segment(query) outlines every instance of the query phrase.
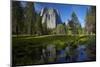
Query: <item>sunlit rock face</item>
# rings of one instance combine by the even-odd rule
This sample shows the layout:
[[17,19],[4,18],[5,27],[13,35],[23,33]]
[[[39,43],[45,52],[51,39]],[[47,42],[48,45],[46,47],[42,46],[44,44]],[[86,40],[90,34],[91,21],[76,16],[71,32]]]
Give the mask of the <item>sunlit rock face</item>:
[[43,8],[40,13],[40,16],[42,16],[42,24],[46,24],[46,27],[49,29],[53,29],[57,27],[55,26],[59,23],[61,23],[61,19],[59,15],[57,10],[52,8]]

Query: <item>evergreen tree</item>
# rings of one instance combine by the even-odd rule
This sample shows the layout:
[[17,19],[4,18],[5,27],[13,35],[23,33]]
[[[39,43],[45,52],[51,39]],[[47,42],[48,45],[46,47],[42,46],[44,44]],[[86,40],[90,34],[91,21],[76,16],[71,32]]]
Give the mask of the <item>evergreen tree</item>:
[[73,29],[74,34],[79,34],[81,30],[81,25],[75,12],[73,12],[72,15]]
[[71,20],[68,20],[67,30],[67,34],[69,30],[70,32],[68,33],[73,34],[80,34],[81,32],[81,25],[75,12],[73,12],[71,16]]
[[91,6],[91,7],[87,9],[86,19],[85,28],[85,29],[88,34],[92,33],[96,33],[96,7],[95,6]]
[[23,26],[24,28],[23,19],[23,10],[21,6],[21,2],[19,1],[11,1],[13,2],[12,5],[12,34],[22,34],[23,32]]
[[42,19],[40,15],[38,14],[36,14],[36,22],[35,26],[36,34],[38,35],[42,35],[43,33],[43,31],[41,19]]
[[25,21],[26,33],[30,35],[35,34],[35,27],[34,26],[36,21],[35,18],[36,20],[35,16],[35,12],[34,3],[30,2],[27,2],[27,4],[25,8],[25,16],[24,14],[25,18]]
[[56,33],[59,34],[66,34],[66,31],[65,24],[58,24],[56,29]]

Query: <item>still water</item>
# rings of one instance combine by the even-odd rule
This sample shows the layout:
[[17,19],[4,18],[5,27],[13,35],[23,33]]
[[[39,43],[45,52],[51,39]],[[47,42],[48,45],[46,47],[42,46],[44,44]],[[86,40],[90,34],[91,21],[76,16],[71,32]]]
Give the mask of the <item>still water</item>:
[[88,56],[86,52],[86,46],[84,45],[78,45],[78,47],[72,50],[70,46],[65,47],[65,48],[60,50],[56,50],[56,49],[55,45],[51,44],[47,46],[46,49],[42,49],[42,53],[41,57],[42,61],[50,63],[58,63],[71,62],[85,61],[89,60]]

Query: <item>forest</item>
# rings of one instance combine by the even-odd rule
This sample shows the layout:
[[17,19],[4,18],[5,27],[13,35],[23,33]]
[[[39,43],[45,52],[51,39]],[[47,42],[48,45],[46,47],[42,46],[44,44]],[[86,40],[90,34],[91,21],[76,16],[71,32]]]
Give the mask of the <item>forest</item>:
[[59,13],[59,11],[52,7],[53,8],[44,7],[40,12],[36,12],[35,2],[25,2],[23,5],[23,1],[12,1],[12,40],[12,65],[15,66],[33,65],[44,64],[48,64],[63,63],[80,62],[91,61],[95,61],[96,59],[96,6],[89,6],[89,8],[87,8],[84,21],[85,21],[84,27],[82,27],[81,23],[78,16],[75,11],[72,11],[71,15],[70,16],[71,18],[66,20],[69,22],[63,22]]

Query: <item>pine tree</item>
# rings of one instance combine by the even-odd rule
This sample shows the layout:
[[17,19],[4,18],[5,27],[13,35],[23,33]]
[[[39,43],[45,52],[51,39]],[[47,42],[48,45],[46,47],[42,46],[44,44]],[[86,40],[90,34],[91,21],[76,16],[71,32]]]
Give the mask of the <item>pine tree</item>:
[[65,24],[57,24],[56,33],[59,34],[66,34],[66,31]]
[[[67,28],[70,28],[70,32],[73,34],[80,34],[81,30],[81,25],[75,12],[73,12],[71,16],[71,20],[68,21],[68,27]],[[68,30],[69,29],[67,29],[67,30]]]
[[95,6],[91,6],[91,7],[87,9],[86,19],[85,28],[85,29],[88,34],[92,33],[96,33],[96,7]]
[[42,35],[43,33],[42,22],[41,21],[42,19],[40,15],[38,14],[36,14],[36,22],[35,27],[37,36],[38,35]]
[[11,1],[13,2],[12,5],[12,34],[22,34],[23,30],[23,26],[24,28],[23,23],[23,19],[22,21],[23,17],[23,10],[21,6],[21,2],[19,1]]
[[30,35],[36,34],[35,33],[35,27],[34,26],[36,21],[35,18],[36,20],[35,16],[35,12],[34,3],[30,2],[27,2],[27,4],[25,8],[25,21],[26,33]]

